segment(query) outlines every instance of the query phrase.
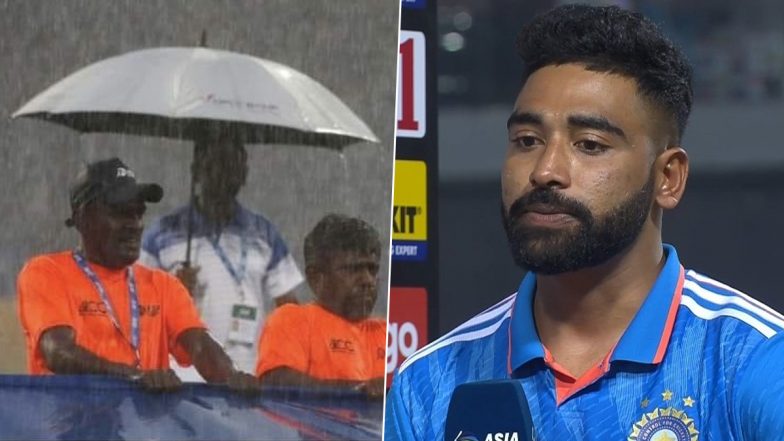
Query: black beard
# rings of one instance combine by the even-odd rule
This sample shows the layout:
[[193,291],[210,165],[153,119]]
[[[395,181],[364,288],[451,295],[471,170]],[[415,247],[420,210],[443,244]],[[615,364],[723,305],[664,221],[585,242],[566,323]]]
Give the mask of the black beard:
[[[521,197],[513,203],[508,212],[501,206],[503,222],[514,261],[519,266],[525,270],[541,274],[559,274],[597,266],[608,261],[632,244],[639,235],[649,213],[653,197],[654,178],[652,173],[646,184],[637,192],[600,218],[596,218],[585,205],[558,192],[549,188],[538,188]],[[576,229],[555,229],[539,227],[526,227],[519,224],[519,219],[533,203],[546,204],[574,217],[579,223]]]

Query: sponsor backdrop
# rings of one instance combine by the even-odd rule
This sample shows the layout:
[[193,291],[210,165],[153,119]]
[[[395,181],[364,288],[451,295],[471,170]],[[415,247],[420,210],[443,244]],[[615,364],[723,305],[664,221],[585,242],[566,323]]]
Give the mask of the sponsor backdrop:
[[393,372],[406,357],[428,342],[428,336],[433,335],[437,325],[437,305],[435,299],[437,278],[436,185],[438,176],[435,80],[436,16],[435,0],[402,0],[401,30],[399,39],[397,99],[396,152],[392,222],[392,254],[387,357],[388,387]]

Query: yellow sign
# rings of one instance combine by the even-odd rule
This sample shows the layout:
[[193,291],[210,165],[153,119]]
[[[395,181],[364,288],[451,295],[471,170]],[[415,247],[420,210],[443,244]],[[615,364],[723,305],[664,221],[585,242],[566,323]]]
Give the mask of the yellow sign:
[[395,160],[393,221],[393,240],[406,241],[427,241],[427,173],[425,161]]

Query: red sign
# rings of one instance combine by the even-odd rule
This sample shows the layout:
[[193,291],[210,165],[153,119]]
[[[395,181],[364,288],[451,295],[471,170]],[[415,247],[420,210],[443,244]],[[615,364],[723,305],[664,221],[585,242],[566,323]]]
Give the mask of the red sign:
[[401,30],[400,32],[397,97],[397,111],[398,115],[396,137],[424,138],[426,131],[426,82],[425,37],[422,32]]
[[389,317],[387,331],[387,388],[391,385],[393,372],[404,360],[428,342],[427,330],[428,326],[427,300],[428,296],[425,288],[413,287],[390,287],[390,294]]

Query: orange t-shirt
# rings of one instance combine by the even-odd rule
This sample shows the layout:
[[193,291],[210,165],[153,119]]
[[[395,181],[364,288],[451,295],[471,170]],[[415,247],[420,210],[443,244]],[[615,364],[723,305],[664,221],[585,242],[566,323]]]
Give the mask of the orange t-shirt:
[[[123,335],[115,328],[96,288],[75,262],[71,251],[35,256],[21,270],[17,282],[19,315],[25,333],[28,359],[28,369],[31,374],[51,374],[39,350],[39,340],[46,330],[56,326],[72,327],[78,345],[109,361],[133,365],[135,361],[135,354],[130,342],[130,303],[127,280],[127,269],[116,270],[89,263],[103,285],[123,331]],[[190,359],[183,349],[175,344],[180,333],[188,329],[205,327],[185,287],[174,277],[162,271],[135,264],[133,268],[136,283],[140,314],[140,345],[141,369],[146,370],[168,368],[170,352],[182,364],[190,364]]]
[[256,374],[260,377],[270,370],[281,367],[288,367],[320,380],[345,380],[364,381],[385,376],[386,366],[386,321],[375,318],[366,319],[358,322],[351,322],[331,312],[316,304],[301,305],[285,304],[275,310],[268,318],[261,336]]

